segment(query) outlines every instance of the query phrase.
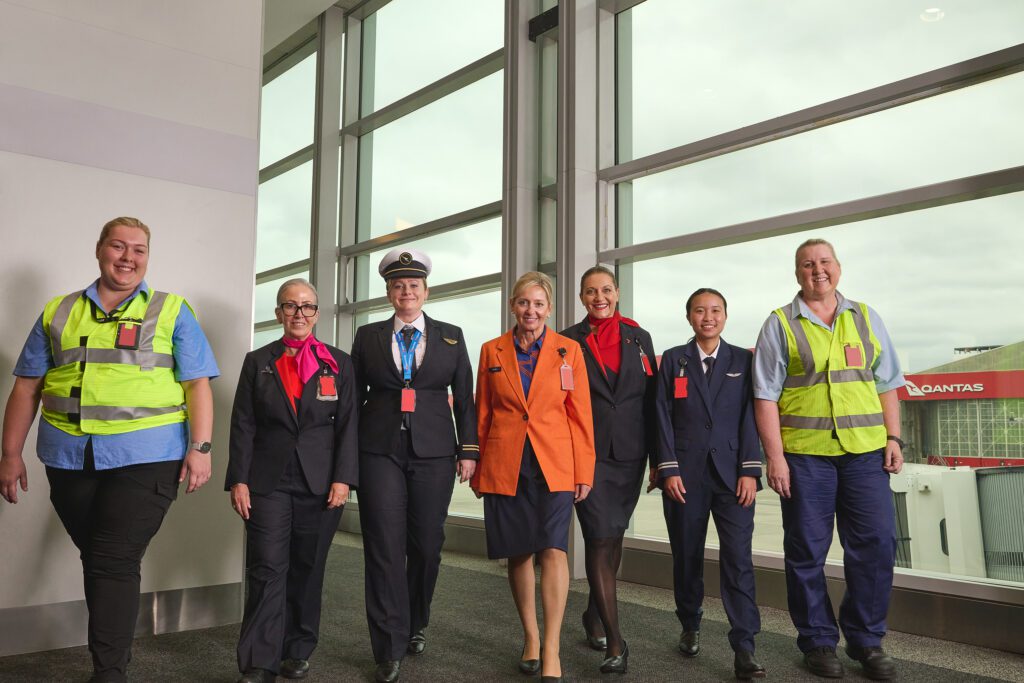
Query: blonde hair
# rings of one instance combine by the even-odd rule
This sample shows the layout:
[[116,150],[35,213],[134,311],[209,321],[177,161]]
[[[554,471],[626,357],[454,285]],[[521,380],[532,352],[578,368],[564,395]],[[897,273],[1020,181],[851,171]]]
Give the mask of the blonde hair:
[[151,233],[150,228],[137,218],[131,217],[118,217],[109,221],[102,227],[100,235],[96,245],[98,250],[109,236],[114,227],[122,226],[141,229],[146,236],[148,247],[151,239]]
[[794,257],[795,261],[795,267],[799,270],[799,255],[802,249],[810,247],[822,245],[829,248],[836,263],[840,263],[834,247],[831,243],[824,239],[818,238],[811,238],[806,240],[797,247]]
[[294,278],[286,281],[279,287],[276,298],[278,307],[282,303],[281,298],[284,292],[289,288],[293,286],[303,286],[309,289],[313,293],[316,303],[318,303],[318,293],[313,284],[306,279],[302,278]]
[[553,305],[553,285],[550,277],[543,273],[538,271],[530,271],[520,276],[513,286],[511,295],[508,303],[513,304],[515,300],[520,294],[525,289],[536,286],[540,287],[545,293],[549,305]]

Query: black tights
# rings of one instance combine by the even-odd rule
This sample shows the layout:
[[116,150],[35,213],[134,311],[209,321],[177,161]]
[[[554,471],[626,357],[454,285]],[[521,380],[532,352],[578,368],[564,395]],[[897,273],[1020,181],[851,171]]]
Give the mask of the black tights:
[[611,538],[593,539],[585,539],[585,566],[590,589],[588,606],[583,616],[584,625],[591,634],[601,636],[599,626],[603,625],[607,643],[606,656],[621,655],[624,644],[619,628],[616,593],[616,576],[621,560],[623,535]]

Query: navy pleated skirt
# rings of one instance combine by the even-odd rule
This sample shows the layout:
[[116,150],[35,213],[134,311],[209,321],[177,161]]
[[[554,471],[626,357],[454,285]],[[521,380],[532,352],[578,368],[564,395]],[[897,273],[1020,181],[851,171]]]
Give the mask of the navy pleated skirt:
[[530,442],[527,437],[521,462],[516,495],[484,494],[484,515],[488,557],[492,559],[513,557],[535,553],[548,548],[556,548],[567,552],[569,527],[572,514],[574,493],[570,491],[550,492]]

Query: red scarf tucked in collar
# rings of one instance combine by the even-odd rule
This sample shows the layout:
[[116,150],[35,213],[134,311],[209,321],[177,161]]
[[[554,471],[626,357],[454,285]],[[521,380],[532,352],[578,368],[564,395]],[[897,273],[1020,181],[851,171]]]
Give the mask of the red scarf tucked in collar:
[[335,374],[339,373],[339,366],[324,344],[316,339],[311,333],[306,339],[301,341],[286,337],[281,338],[286,347],[298,349],[296,356],[298,374],[303,383],[307,382],[319,369],[317,358],[324,361]]
[[586,339],[587,344],[603,370],[609,370],[615,374],[619,374],[621,363],[621,337],[619,324],[620,322],[632,327],[639,327],[638,323],[630,319],[623,317],[617,309],[612,317],[604,318],[594,318],[588,314],[587,321],[594,328],[591,333]]

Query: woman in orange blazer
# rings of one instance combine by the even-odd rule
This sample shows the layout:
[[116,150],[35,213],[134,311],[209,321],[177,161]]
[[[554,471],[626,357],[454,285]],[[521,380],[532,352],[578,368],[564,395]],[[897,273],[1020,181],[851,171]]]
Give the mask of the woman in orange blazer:
[[[478,495],[484,495],[485,525],[489,558],[508,558],[509,581],[524,631],[524,646],[518,669],[531,676],[542,669],[543,682],[561,682],[559,651],[561,625],[567,598],[569,577],[567,560],[568,532],[574,503],[586,498],[592,485],[595,462],[593,428],[586,366],[578,343],[551,330],[545,323],[551,312],[552,288],[550,279],[540,272],[528,272],[517,280],[509,304],[517,322],[513,330],[483,345],[478,369],[477,407],[480,460],[471,484]],[[541,564],[541,595],[544,612],[544,637],[542,646],[536,614],[534,555]]]

